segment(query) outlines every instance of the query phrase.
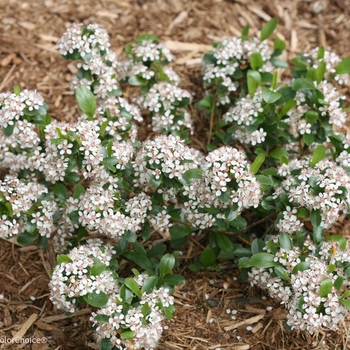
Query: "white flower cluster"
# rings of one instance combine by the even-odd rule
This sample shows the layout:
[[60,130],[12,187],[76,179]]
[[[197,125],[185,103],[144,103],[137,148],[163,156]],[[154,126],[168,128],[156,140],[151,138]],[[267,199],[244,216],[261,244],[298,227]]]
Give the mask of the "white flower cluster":
[[[316,164],[313,169],[309,164],[311,160],[305,159],[301,160],[293,159],[288,164],[284,164],[279,168],[278,173],[285,178],[280,187],[276,189],[274,196],[276,198],[282,194],[287,194],[289,200],[293,205],[294,208],[305,208],[311,212],[313,210],[320,210],[321,220],[320,226],[326,229],[330,228],[338,219],[341,213],[347,213],[350,202],[350,178],[345,170],[332,161],[324,159]],[[299,229],[301,224],[291,214],[296,214],[289,209],[282,215],[284,216],[278,225],[282,232],[292,232],[294,228]]]
[[[341,250],[338,242],[323,241],[318,249],[310,239],[305,240],[303,251],[296,247],[292,249],[277,248],[280,235],[271,239],[276,249],[274,261],[284,269],[285,276],[283,279],[276,275],[273,268],[259,268],[255,267],[248,273],[251,284],[256,285],[268,291],[271,297],[279,299],[285,305],[289,312],[287,316],[287,323],[293,329],[305,330],[311,333],[317,332],[321,329],[337,330],[339,323],[348,316],[349,310],[342,304],[343,294],[350,286],[348,279],[344,272],[344,266],[348,266],[350,262],[350,249]],[[324,291],[324,280],[331,285]],[[266,247],[267,253],[272,253],[267,243]]]
[[138,99],[140,107],[151,112],[152,128],[155,131],[167,132],[168,133],[179,131],[183,129],[189,129],[193,134],[193,127],[190,113],[185,108],[192,98],[191,94],[187,91],[182,89],[177,86],[167,82],[161,82],[154,84],[147,94]]
[[194,157],[196,153],[191,151],[189,147],[185,145],[184,141],[177,136],[169,135],[170,136],[160,135],[151,140],[149,140],[143,143],[142,147],[137,154],[133,166],[135,170],[135,184],[146,191],[150,188],[150,182],[152,177],[156,181],[163,177],[176,180],[183,184],[183,175],[186,171],[197,167],[197,161]]
[[336,87],[326,81],[322,81],[318,86],[318,88],[322,93],[324,95],[324,99],[325,103],[323,107],[319,107],[322,116],[329,114],[329,122],[335,125],[340,128],[342,128],[346,122],[347,114],[342,110],[341,105],[341,100],[345,100],[346,98],[345,96],[341,96],[337,90]]
[[238,84],[234,76],[235,72],[249,63],[249,59],[252,53],[256,52],[260,53],[264,64],[259,70],[261,72],[273,72],[274,68],[270,62],[272,51],[265,40],[262,42],[257,38],[246,40],[236,37],[224,37],[220,43],[217,43],[215,47],[209,53],[212,58],[209,63],[204,63],[204,71],[203,78],[205,86],[210,86],[213,84],[219,84],[226,88],[226,94],[221,92],[217,103],[224,105],[230,103],[229,94],[237,90]]
[[[50,294],[50,299],[57,308],[70,312],[75,312],[78,298],[86,296],[90,293],[97,294],[104,293],[110,296],[118,292],[119,286],[117,281],[114,276],[114,272],[108,269],[109,264],[115,253],[112,246],[108,245],[102,245],[102,240],[88,240],[88,244],[73,248],[67,256],[65,256],[65,260],[55,267],[53,271],[51,281],[49,282]],[[95,273],[94,266],[101,267],[101,263],[105,265],[101,272],[96,269],[99,273]]]
[[[155,40],[147,39],[143,40],[140,42],[138,41],[131,44],[130,52],[128,54],[128,60],[120,62],[118,69],[118,72],[123,79],[133,76],[139,76],[143,79],[150,80],[154,78],[156,74],[152,68],[150,63],[157,62],[170,62],[173,60],[173,56],[168,48],[153,38]],[[170,68],[165,68],[164,72],[170,80],[175,83],[178,83],[180,77]]]
[[259,88],[252,99],[249,94],[248,96],[242,98],[237,101],[236,106],[231,107],[224,115],[223,119],[229,124],[233,123],[237,125],[237,129],[233,132],[232,137],[242,143],[250,144],[250,145],[254,146],[264,142],[267,135],[263,128],[261,128],[252,132],[247,132],[244,127],[252,125],[263,111],[262,104],[263,102],[261,89]]
[[[14,125],[19,119],[25,115],[31,115],[30,111],[31,112],[36,111],[40,114],[45,116],[47,108],[41,95],[35,91],[32,91],[25,89],[18,94],[6,92],[7,93],[0,93],[0,127],[5,128],[10,125]],[[20,132],[17,133],[21,134]]]
[[110,45],[107,30],[99,28],[97,24],[90,24],[86,27],[81,24],[75,23],[65,32],[58,42],[57,46],[62,56],[68,59],[79,60],[83,61],[78,64],[79,74],[73,78],[72,85],[74,91],[78,86],[83,85],[92,90],[99,99],[104,99],[119,93],[119,87],[116,75],[116,67],[117,63],[115,55],[108,50]]
[[344,85],[348,85],[349,83],[349,74],[336,74],[336,69],[337,66],[342,60],[335,52],[329,51],[331,49],[324,50],[324,57],[322,58],[318,58],[318,54],[319,48],[317,47],[313,49],[312,49],[309,54],[313,61],[313,68],[318,68],[319,63],[324,62],[325,62],[326,66],[326,72],[329,74],[334,74],[334,78],[339,84]]
[[9,210],[8,215],[3,214],[0,219],[0,235],[6,239],[30,229],[32,233],[36,228],[41,236],[50,237],[55,230],[53,219],[54,214],[58,211],[57,204],[49,199],[41,200],[40,197],[48,193],[47,187],[34,181],[22,181],[18,179],[16,175],[6,175],[3,181],[0,181],[0,195],[3,205]]
[[190,186],[185,186],[185,193],[190,200],[184,205],[187,207],[184,211],[186,218],[193,224],[202,228],[212,226],[216,218],[223,218],[219,213],[215,219],[210,213],[201,214],[201,209],[213,207],[223,209],[235,207],[235,213],[237,217],[245,208],[258,206],[261,199],[260,186],[255,177],[249,170],[249,164],[244,153],[234,148],[228,146],[224,146],[209,153],[201,165],[201,169],[203,169],[203,177],[200,179],[194,179]]
[[[148,294],[143,293],[138,306],[130,307],[126,313],[123,312],[123,305],[118,304],[115,300],[122,300],[121,296],[116,293],[109,301],[107,305],[96,312],[92,314],[91,320],[96,328],[96,336],[97,342],[101,342],[101,340],[107,338],[112,345],[117,349],[124,350],[131,348],[139,349],[152,350],[156,347],[162,333],[161,321],[164,319],[164,314],[160,307],[167,307],[174,304],[173,297],[169,295],[169,290],[162,287],[157,290],[155,290]],[[130,329],[131,332],[135,332],[132,340],[126,340],[123,336],[123,329]],[[144,281],[149,275],[143,274],[134,278],[141,288]],[[104,322],[95,321],[96,316],[107,316],[108,321]]]
[[124,234],[128,231],[136,232],[140,230],[143,223],[146,217],[147,211],[151,209],[152,204],[149,196],[144,193],[141,193],[131,198],[125,202],[125,207],[124,214],[120,207],[123,202],[120,200],[120,194],[112,185],[105,189],[101,184],[95,183],[88,188],[84,194],[80,196],[80,200],[77,206],[79,216],[78,220],[81,225],[91,231],[97,231],[116,241]]

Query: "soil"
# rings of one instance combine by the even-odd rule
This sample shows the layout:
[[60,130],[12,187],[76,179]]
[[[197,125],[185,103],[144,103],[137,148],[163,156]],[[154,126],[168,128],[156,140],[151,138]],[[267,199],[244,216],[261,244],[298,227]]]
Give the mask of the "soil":
[[[61,58],[54,45],[71,22],[96,23],[109,31],[112,49],[122,58],[123,46],[142,33],[153,33],[172,50],[175,56],[173,67],[182,79],[181,87],[195,93],[194,102],[200,99],[203,94],[201,75],[201,55],[209,49],[212,42],[220,40],[223,35],[239,36],[243,27],[249,25],[251,34],[258,33],[266,21],[273,17],[280,19],[276,34],[287,42],[286,59],[290,59],[299,51],[306,52],[317,46],[331,47],[333,51],[342,57],[350,56],[350,0],[181,0],[27,0],[1,0],[0,5],[0,91],[11,90],[14,85],[40,92],[50,107],[49,112],[53,118],[70,121],[75,120],[79,114],[75,99],[69,88],[69,83],[75,70],[73,65]],[[186,279],[187,283],[176,290],[176,311],[172,320],[164,323],[164,332],[159,344],[160,350],[203,349],[224,350],[309,349],[348,349],[349,323],[345,321],[338,331],[313,335],[303,332],[288,332],[284,326],[286,312],[284,308],[261,291],[241,282],[237,266],[228,261],[220,262],[220,271],[205,271],[193,273],[185,266],[198,257],[205,243],[201,237],[193,236],[183,252],[179,271]],[[52,305],[48,297],[49,291],[47,285],[56,259],[50,247],[42,251],[34,245],[22,247],[10,241],[0,240],[0,293],[3,297],[0,301],[0,348],[44,350],[51,349],[95,349],[93,334],[89,329],[89,308],[84,309],[70,317],[64,315]],[[206,140],[203,136],[207,121],[193,110],[196,131],[193,140],[193,146],[205,149]],[[1,344],[4,339],[16,336],[27,338],[47,338],[46,344]],[[348,237],[350,224],[344,217],[333,230]],[[348,96],[349,90],[345,87],[344,92]]]

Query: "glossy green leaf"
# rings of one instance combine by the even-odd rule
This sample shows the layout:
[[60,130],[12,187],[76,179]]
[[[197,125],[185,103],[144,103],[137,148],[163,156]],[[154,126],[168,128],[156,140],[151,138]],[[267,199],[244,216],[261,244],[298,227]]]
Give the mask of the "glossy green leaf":
[[265,40],[271,36],[277,26],[278,22],[278,20],[277,18],[273,18],[265,24],[261,31],[260,38],[260,40],[261,42]]
[[101,291],[97,294],[96,292],[89,293],[83,296],[84,300],[90,305],[95,307],[99,307],[100,308],[106,305],[108,301],[108,295]]
[[259,170],[261,166],[265,160],[265,156],[263,154],[259,154],[255,159],[253,163],[252,163],[250,167],[250,171],[252,174],[256,174]]
[[167,254],[163,256],[160,262],[159,269],[160,276],[163,277],[169,273],[171,272],[175,265],[175,257],[171,254]]
[[82,85],[77,88],[76,92],[76,96],[77,102],[79,106],[83,113],[87,116],[89,120],[92,120],[94,116],[96,108],[96,102],[94,94],[86,87]]
[[125,286],[129,288],[136,296],[141,297],[142,293],[142,292],[137,282],[132,278],[126,278],[124,281]]
[[265,87],[262,87],[262,94],[263,100],[267,103],[271,104],[278,100],[281,96],[281,94],[277,92],[275,92]]
[[326,147],[323,145],[319,145],[315,150],[313,153],[310,165],[314,168],[316,164],[325,158],[326,154]]
[[319,290],[319,296],[322,297],[327,297],[329,293],[331,293],[333,285],[332,280],[328,278],[324,278],[321,282]]
[[169,274],[165,276],[164,276],[163,280],[166,284],[173,285],[181,285],[185,283],[185,279],[180,275],[176,274]]

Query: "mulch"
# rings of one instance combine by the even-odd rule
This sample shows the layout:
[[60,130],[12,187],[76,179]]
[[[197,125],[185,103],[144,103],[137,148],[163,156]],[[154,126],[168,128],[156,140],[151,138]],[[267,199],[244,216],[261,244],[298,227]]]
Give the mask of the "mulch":
[[[57,41],[71,22],[96,23],[108,30],[113,50],[122,58],[124,45],[143,33],[153,33],[172,50],[175,56],[173,67],[182,78],[181,87],[194,93],[194,103],[203,96],[201,76],[201,55],[209,49],[212,42],[220,40],[223,35],[239,36],[243,26],[250,25],[252,34],[258,33],[264,23],[272,17],[280,19],[276,34],[287,42],[286,59],[290,59],[300,51],[306,52],[317,46],[331,47],[333,51],[342,57],[350,56],[350,0],[190,0],[33,0],[29,1],[1,0],[0,5],[0,92],[11,90],[14,85],[40,92],[49,106],[49,112],[54,119],[73,121],[79,114],[69,83],[75,71],[73,65],[62,59],[55,47]],[[321,333],[312,336],[304,332],[289,333],[284,327],[286,312],[284,308],[261,291],[240,281],[239,271],[235,265],[228,261],[220,262],[220,271],[204,271],[193,273],[185,267],[199,256],[206,239],[194,235],[184,249],[179,271],[188,281],[176,290],[176,311],[172,320],[164,323],[165,329],[159,345],[160,350],[203,349],[239,350],[292,349],[348,349],[349,323],[345,323],[338,332]],[[30,349],[37,350],[58,349],[95,349],[89,319],[90,308],[85,308],[69,318],[53,307],[48,297],[48,284],[51,270],[56,262],[51,248],[41,251],[34,245],[22,247],[12,242],[0,240],[0,293],[3,297],[0,301],[0,349]],[[201,114],[193,110],[196,131],[193,140],[193,146],[204,149],[206,141],[203,137],[207,123]],[[28,338],[48,338],[47,344],[1,344],[2,339],[16,337]],[[338,233],[349,235],[349,222],[346,218],[333,229]]]

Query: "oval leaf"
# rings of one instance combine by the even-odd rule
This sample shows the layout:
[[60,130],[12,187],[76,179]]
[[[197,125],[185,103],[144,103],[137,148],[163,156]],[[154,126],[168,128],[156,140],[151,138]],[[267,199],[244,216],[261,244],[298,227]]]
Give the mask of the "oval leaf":
[[163,277],[169,273],[171,272],[175,265],[175,257],[171,254],[167,254],[163,256],[160,262],[159,269],[159,270],[161,277]]
[[100,308],[106,305],[108,301],[108,295],[103,292],[101,292],[98,294],[94,292],[93,293],[89,293],[87,294],[83,297],[86,302],[90,305],[95,307],[99,307]]
[[92,120],[95,113],[96,107],[96,102],[94,94],[86,87],[82,85],[77,88],[76,92],[76,96],[77,102],[80,108],[85,115],[91,120]]

